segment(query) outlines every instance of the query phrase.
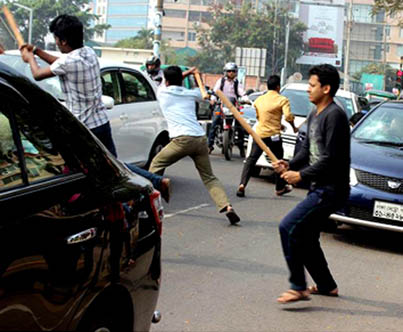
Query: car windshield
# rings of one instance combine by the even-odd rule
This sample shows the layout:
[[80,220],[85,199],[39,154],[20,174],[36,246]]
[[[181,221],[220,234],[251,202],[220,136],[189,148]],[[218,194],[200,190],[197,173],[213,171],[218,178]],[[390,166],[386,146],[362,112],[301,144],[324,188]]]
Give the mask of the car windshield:
[[343,107],[343,109],[346,113],[349,119],[352,116],[354,112],[352,100],[351,98],[342,97],[338,96],[334,97],[339,100],[341,103]]
[[307,91],[302,90],[286,89],[284,90],[283,90],[281,94],[287,97],[290,101],[291,110],[294,115],[299,116],[307,117],[307,116],[313,107],[313,105],[309,100],[308,94]]
[[[33,81],[43,89],[51,94],[56,98],[64,102],[65,97],[61,89],[60,82],[57,77],[53,77],[39,81],[35,81],[32,75],[29,64],[25,63],[20,56],[16,55],[2,54],[0,57],[0,61],[6,64],[16,70],[23,75],[28,77],[29,79]],[[45,67],[49,65],[42,60],[36,57],[36,59],[40,67]]]
[[402,104],[384,104],[379,107],[368,115],[360,125],[353,132],[353,138],[364,143],[374,144],[391,145],[402,147],[403,145],[403,109]]

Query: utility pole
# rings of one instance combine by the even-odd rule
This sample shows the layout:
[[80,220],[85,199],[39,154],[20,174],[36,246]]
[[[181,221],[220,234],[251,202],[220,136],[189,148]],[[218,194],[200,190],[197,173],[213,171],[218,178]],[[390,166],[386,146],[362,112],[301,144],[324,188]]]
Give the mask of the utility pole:
[[22,8],[28,11],[29,13],[29,26],[28,39],[28,43],[31,44],[32,42],[32,33],[33,15],[33,9],[29,7],[22,5],[18,3],[12,3],[18,7]]
[[272,55],[272,74],[275,74],[276,53],[276,48],[277,30],[277,14],[278,4],[278,0],[275,0],[274,11],[274,31],[273,36]]
[[349,77],[349,72],[350,52],[351,37],[352,25],[352,16],[353,4],[353,0],[350,0],[349,5],[348,15],[347,30],[346,50],[345,51],[344,72],[344,83],[343,88],[346,92],[350,90]]
[[286,82],[287,76],[288,56],[289,41],[290,25],[290,20],[288,16],[287,18],[286,32],[285,39],[285,53],[284,58],[285,56],[284,62],[284,66],[281,75],[281,83],[282,87]]
[[162,19],[163,15],[163,0],[157,0],[157,3],[155,8],[154,29],[153,51],[154,55],[160,58],[160,54],[161,36]]
[[387,81],[386,72],[386,45],[386,16],[385,16],[383,24],[383,70],[384,74],[383,85],[383,89],[385,92],[386,88],[386,79]]

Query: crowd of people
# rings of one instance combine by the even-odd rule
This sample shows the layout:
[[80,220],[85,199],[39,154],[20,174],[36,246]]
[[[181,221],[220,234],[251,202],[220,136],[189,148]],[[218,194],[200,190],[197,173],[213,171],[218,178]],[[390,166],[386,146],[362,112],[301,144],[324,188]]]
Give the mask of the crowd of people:
[[[307,118],[307,136],[300,150],[290,162],[284,161],[281,134],[281,120],[283,116],[297,132],[289,100],[280,94],[280,78],[274,74],[267,79],[268,91],[255,101],[256,114],[259,121],[256,132],[279,160],[272,163],[276,173],[275,195],[281,196],[292,191],[292,186],[302,181],[310,181],[311,186],[305,199],[284,217],[279,227],[284,256],[290,272],[290,289],[282,294],[276,301],[283,304],[308,299],[310,294],[338,296],[337,285],[331,274],[319,241],[322,221],[344,204],[349,194],[350,138],[347,116],[333,100],[340,83],[339,73],[330,65],[318,65],[310,69],[309,76],[309,99],[317,107]],[[202,180],[219,212],[224,213],[232,225],[238,224],[240,219],[230,202],[222,184],[213,173],[209,155],[214,148],[214,127],[221,119],[214,118],[208,141],[204,131],[197,121],[195,103],[203,99],[198,89],[188,89],[182,86],[183,78],[198,72],[194,67],[184,72],[177,66],[170,66],[162,71],[160,59],[154,56],[145,63],[147,72],[158,87],[157,98],[168,124],[170,142],[152,160],[149,172],[132,165],[127,165],[132,171],[149,179],[167,202],[170,198],[170,180],[159,175],[168,167],[186,156],[192,158]],[[76,16],[60,15],[51,22],[50,27],[62,56],[56,57],[33,45],[25,44],[20,48],[22,59],[29,64],[34,78],[39,80],[58,75],[65,96],[67,107],[82,123],[86,125],[114,156],[118,158],[108,118],[102,99],[102,85],[98,60],[94,51],[83,44],[83,26]],[[237,64],[229,62],[224,66],[224,76],[215,83],[214,90],[221,90],[229,98],[247,98],[244,88],[237,78]],[[240,197],[244,197],[252,168],[262,153],[261,147],[254,143],[242,171],[241,180],[236,193]],[[305,268],[316,283],[308,288],[305,277]],[[35,55],[47,62],[49,67],[38,67]],[[206,96],[213,105],[217,98]]]

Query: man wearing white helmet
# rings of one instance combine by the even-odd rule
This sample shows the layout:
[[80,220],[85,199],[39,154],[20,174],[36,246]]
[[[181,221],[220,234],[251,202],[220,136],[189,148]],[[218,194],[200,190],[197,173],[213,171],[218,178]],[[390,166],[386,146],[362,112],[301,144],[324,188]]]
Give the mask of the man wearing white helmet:
[[[227,98],[234,98],[237,100],[241,97],[245,100],[249,100],[245,92],[244,88],[237,78],[238,66],[233,62],[227,62],[223,68],[224,76],[218,79],[214,87],[213,91],[221,90]],[[221,115],[215,115],[214,113],[212,124],[210,128],[208,141],[209,149],[209,153],[213,152],[214,147],[215,131],[216,126],[220,123],[221,119]],[[215,96],[211,96],[211,103],[215,104],[217,100]],[[239,138],[243,140],[243,136]]]

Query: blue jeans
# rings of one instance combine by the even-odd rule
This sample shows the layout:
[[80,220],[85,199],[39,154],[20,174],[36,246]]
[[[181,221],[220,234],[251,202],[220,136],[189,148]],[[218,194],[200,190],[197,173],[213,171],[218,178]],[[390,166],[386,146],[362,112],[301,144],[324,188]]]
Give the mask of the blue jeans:
[[214,114],[213,117],[212,123],[210,127],[208,138],[208,145],[209,147],[213,147],[214,145],[214,141],[216,132],[215,128],[216,130],[217,125],[220,125],[222,121],[222,119],[221,115],[218,115]]
[[153,184],[154,188],[160,191],[161,182],[163,178],[163,177],[157,174],[152,173],[141,168],[133,164],[129,164],[125,163],[126,166],[133,172],[139,175],[144,177],[149,180]]
[[284,255],[290,272],[290,277],[291,289],[299,291],[307,289],[304,267],[305,267],[321,292],[328,292],[336,288],[337,285],[331,274],[319,241],[320,233],[330,214],[342,207],[347,199],[348,194],[345,190],[343,193],[337,192],[332,187],[320,187],[309,191],[306,198],[284,217],[280,224],[279,228]]
[[[117,154],[116,150],[112,136],[110,124],[108,121],[107,123],[98,127],[91,129],[92,133],[98,138],[111,153],[117,158]],[[160,190],[161,182],[163,177],[156,174],[151,173],[137,166],[128,164],[125,163],[128,168],[133,172],[148,179],[153,185],[155,189]]]

